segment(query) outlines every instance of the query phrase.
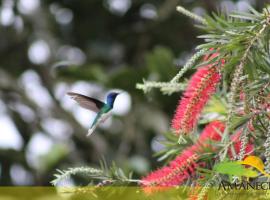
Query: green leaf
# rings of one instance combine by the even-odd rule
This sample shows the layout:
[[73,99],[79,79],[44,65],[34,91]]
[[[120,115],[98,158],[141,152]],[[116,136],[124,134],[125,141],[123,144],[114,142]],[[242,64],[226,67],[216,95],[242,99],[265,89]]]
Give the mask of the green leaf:
[[213,170],[217,172],[222,174],[238,176],[253,177],[257,177],[258,175],[259,174],[255,171],[251,169],[246,168],[239,163],[235,162],[223,162],[216,164],[213,168]]
[[204,114],[209,113],[218,113],[222,115],[226,115],[227,113],[227,107],[225,103],[219,96],[215,95],[210,99],[210,100],[208,104],[206,106],[203,111]]
[[231,17],[243,20],[259,21],[260,21],[260,18],[259,17],[255,15],[250,13],[240,12],[235,12],[235,14],[230,14],[230,18]]
[[234,130],[248,121],[249,121],[253,114],[251,112],[251,114],[244,116],[233,116],[231,121],[230,128],[229,130],[232,131]]

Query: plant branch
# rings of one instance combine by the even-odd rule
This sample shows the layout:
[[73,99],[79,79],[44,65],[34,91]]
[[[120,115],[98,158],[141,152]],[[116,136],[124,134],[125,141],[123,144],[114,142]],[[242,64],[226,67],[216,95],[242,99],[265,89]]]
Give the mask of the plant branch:
[[137,84],[136,87],[138,89],[140,89],[144,91],[144,93],[150,92],[149,91],[153,88],[160,88],[164,93],[168,92],[167,93],[184,90],[185,86],[185,84],[181,83],[177,83],[163,82],[145,81],[143,81],[143,84]]
[[177,6],[176,9],[177,11],[190,18],[203,24],[207,24],[206,20],[200,16],[193,13],[181,6]]
[[184,75],[185,72],[191,68],[194,64],[206,51],[205,49],[201,49],[201,50],[193,55],[186,63],[178,73],[170,82],[170,83],[174,83],[178,82],[180,78]]

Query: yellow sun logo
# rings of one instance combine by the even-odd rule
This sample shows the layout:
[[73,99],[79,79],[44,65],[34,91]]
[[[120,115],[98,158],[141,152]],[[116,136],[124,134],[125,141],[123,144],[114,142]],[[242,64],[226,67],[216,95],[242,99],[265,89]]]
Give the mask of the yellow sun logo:
[[223,174],[238,176],[242,176],[249,177],[247,178],[254,177],[252,178],[259,176],[259,173],[251,168],[247,168],[244,166],[249,166],[254,168],[256,169],[262,174],[267,177],[270,177],[270,175],[264,170],[265,166],[263,162],[259,157],[255,156],[248,156],[242,161],[227,161],[219,163],[218,164],[214,166],[213,170],[216,172]]

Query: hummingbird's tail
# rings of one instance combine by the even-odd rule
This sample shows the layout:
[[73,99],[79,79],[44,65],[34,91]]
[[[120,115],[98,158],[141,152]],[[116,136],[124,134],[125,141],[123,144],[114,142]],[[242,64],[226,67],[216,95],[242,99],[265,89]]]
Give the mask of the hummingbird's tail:
[[105,114],[101,114],[99,113],[96,117],[92,124],[90,129],[88,131],[87,136],[90,136],[95,130],[99,124],[104,122],[111,114],[111,112],[109,112]]
[[97,127],[98,126],[100,122],[100,118],[101,114],[99,113],[98,113],[91,125],[90,129],[88,130],[87,137],[91,135]]
[[89,136],[93,133],[97,126],[97,124],[93,125],[88,131],[87,136]]

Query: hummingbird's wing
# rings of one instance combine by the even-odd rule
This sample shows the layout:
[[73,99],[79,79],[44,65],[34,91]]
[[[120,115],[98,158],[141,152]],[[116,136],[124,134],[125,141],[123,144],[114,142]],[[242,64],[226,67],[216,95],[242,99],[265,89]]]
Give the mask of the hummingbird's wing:
[[98,100],[87,96],[72,92],[68,92],[67,94],[73,99],[82,107],[89,110],[96,112],[99,112],[101,108],[106,104]]

